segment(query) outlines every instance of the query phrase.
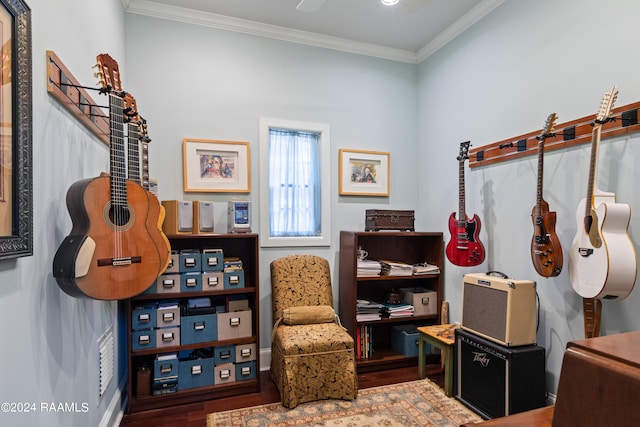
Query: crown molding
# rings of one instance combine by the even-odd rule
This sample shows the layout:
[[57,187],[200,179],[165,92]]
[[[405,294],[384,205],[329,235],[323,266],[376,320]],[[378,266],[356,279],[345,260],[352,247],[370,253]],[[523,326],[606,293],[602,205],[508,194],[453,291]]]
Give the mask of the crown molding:
[[309,32],[272,25],[169,5],[162,4],[147,0],[122,0],[123,6],[126,12],[214,28],[284,41],[368,56],[395,61],[416,64],[423,61],[505,1],[503,0],[484,0],[434,39],[423,47],[417,52],[392,48]]
[[420,63],[436,52],[463,32],[492,11],[506,0],[484,0],[446,29],[418,51],[416,57],[416,62]]
[[130,3],[125,7],[126,12],[136,14],[171,20],[263,37],[351,53],[364,55],[396,61],[416,64],[416,53],[406,50],[396,49],[329,36],[241,19],[174,6],[161,4],[146,0],[122,0]]

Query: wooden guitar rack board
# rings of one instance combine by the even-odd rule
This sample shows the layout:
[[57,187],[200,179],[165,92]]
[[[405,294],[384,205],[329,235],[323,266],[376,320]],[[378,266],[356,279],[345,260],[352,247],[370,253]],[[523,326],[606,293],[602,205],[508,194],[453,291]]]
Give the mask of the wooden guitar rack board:
[[84,88],[79,83],[53,51],[46,50],[47,74],[47,91],[57,100],[82,123],[102,141],[109,146],[109,118],[104,113],[102,108],[92,99]]
[[[538,155],[538,142],[537,138],[543,130],[540,130],[473,149],[469,151],[469,165],[471,169],[490,165],[531,155]],[[544,147],[545,153],[586,143],[592,141],[592,132],[596,114],[555,125],[552,136],[545,139]],[[613,109],[610,116],[611,120],[603,124],[601,132],[601,139],[628,134],[640,131],[640,125],[638,118],[638,111],[640,107],[640,101]]]

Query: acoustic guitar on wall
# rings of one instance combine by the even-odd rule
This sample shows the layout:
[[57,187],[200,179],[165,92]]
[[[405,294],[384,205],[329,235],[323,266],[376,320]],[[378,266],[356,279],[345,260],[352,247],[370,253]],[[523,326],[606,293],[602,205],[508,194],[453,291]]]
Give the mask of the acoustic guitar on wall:
[[76,297],[86,297],[102,300],[115,300],[128,298],[144,292],[157,279],[161,266],[160,256],[147,227],[149,212],[149,199],[145,190],[140,185],[126,178],[126,157],[124,145],[124,122],[122,94],[115,91],[121,87],[117,63],[106,54],[102,54],[97,57],[103,91],[109,98],[110,148],[110,173],[75,182],[68,190],[66,198],[67,207],[72,221],[72,230],[58,248],[53,261],[53,274],[60,288],[69,295]]
[[170,243],[163,231],[162,227],[166,214],[165,209],[154,194],[150,192],[150,183],[148,161],[148,147],[150,140],[148,133],[146,120],[139,114],[136,100],[131,94],[127,93],[123,96],[124,119],[127,124],[127,144],[128,160],[127,164],[128,178],[142,186],[147,193],[149,201],[149,213],[147,223],[147,228],[158,250],[160,258],[160,267],[159,274],[164,273],[171,260],[171,248]]
[[596,171],[599,145],[602,127],[609,119],[618,91],[615,86],[605,94],[593,125],[589,173],[586,197],[579,202],[576,214],[577,230],[570,249],[569,266],[569,277],[573,288],[582,298],[597,299],[625,299],[633,288],[636,280],[637,268],[635,249],[627,233],[631,212],[630,205],[623,203],[617,203],[615,194],[599,190],[596,183]]
[[541,134],[537,137],[538,141],[538,165],[537,192],[536,203],[532,210],[531,214],[534,230],[533,236],[531,242],[531,257],[535,269],[542,277],[552,277],[557,276],[561,273],[563,265],[563,257],[562,248],[558,237],[555,231],[556,219],[556,212],[549,212],[549,205],[543,198],[544,147],[545,139],[552,136],[552,130],[557,118],[556,112],[548,116]]
[[446,256],[452,264],[460,266],[475,266],[480,264],[484,261],[485,255],[485,250],[483,245],[479,238],[479,234],[481,226],[480,219],[476,213],[470,220],[466,213],[465,202],[465,179],[464,164],[468,157],[470,141],[461,142],[458,158],[457,156],[459,171],[459,206],[457,218],[455,212],[451,213],[448,223],[451,238],[446,247]]

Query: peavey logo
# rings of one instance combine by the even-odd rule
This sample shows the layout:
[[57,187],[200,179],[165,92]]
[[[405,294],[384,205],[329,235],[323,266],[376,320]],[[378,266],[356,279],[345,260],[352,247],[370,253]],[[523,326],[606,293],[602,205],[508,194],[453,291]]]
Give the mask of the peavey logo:
[[474,355],[473,362],[479,362],[483,367],[487,367],[490,361],[490,359],[487,355],[486,353],[474,352],[473,353]]

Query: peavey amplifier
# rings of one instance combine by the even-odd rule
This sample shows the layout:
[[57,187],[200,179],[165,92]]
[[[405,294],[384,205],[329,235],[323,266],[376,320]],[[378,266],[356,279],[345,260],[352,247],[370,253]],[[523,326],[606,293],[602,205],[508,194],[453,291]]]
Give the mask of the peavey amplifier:
[[458,329],[455,333],[455,344],[454,397],[485,418],[495,418],[530,410],[546,405],[545,379],[545,348],[535,345],[512,347],[502,346],[465,330]]
[[465,274],[463,278],[461,327],[505,346],[515,346],[536,344],[536,283],[528,280],[517,280],[481,273]]

